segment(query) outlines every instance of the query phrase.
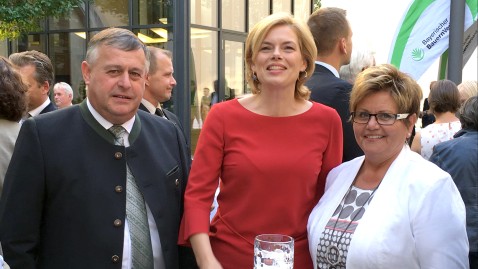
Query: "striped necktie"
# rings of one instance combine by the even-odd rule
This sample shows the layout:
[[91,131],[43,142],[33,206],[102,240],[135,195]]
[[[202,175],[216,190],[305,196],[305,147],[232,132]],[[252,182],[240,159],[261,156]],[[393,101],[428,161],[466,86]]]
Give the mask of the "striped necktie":
[[[126,198],[126,218],[128,222],[131,240],[132,256],[132,268],[137,269],[152,269],[154,264],[149,227],[145,203],[143,196],[136,183],[136,181],[127,164],[126,166],[127,170]],[[126,131],[122,126],[114,125],[109,130],[115,137],[115,145],[124,145],[124,140],[123,138]]]

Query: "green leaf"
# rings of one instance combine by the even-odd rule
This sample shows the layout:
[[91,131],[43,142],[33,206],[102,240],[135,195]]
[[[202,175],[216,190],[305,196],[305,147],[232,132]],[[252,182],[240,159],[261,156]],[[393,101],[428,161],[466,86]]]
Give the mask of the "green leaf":
[[29,32],[39,30],[38,22],[48,17],[59,17],[64,16],[70,12],[74,8],[89,0],[0,0],[0,39],[7,39],[5,38],[16,39],[21,35]]

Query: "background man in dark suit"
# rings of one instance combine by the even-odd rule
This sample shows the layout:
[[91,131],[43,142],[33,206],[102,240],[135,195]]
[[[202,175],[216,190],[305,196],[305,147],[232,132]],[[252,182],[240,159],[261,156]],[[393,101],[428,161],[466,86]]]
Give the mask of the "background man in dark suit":
[[[174,74],[174,70],[172,62],[172,53],[167,50],[151,46],[148,46],[151,60],[148,75],[145,84],[145,91],[139,109],[162,117],[168,120],[170,120],[183,135],[184,141],[187,145],[187,141],[188,141],[181,123],[174,113],[161,107],[161,103],[168,102],[171,98],[173,89],[176,85],[176,81],[173,75]],[[189,153],[189,146],[187,146],[188,150]]]
[[317,57],[315,70],[313,76],[305,83],[311,91],[311,100],[324,104],[333,108],[337,111],[342,120],[343,134],[343,162],[350,160],[358,156],[363,155],[363,151],[357,145],[353,131],[352,125],[349,121],[350,116],[349,105],[350,93],[352,88],[352,84],[339,78],[339,71],[341,66],[349,64],[352,52],[352,30],[346,18],[346,11],[342,9],[333,7],[325,7],[317,10],[310,16],[307,23],[312,33],[317,49]]
[[48,56],[40,52],[33,50],[29,51],[14,53],[9,56],[10,61],[16,66],[17,66],[19,71],[22,76],[24,82],[28,87],[27,95],[29,100],[28,105],[28,117],[37,116],[37,115],[53,111],[57,109],[55,105],[50,101],[49,96],[50,86],[53,85],[54,76],[52,63]]
[[[178,132],[172,123],[137,109],[143,96],[145,80],[149,65],[149,52],[141,41],[128,29],[110,28],[97,33],[90,41],[86,58],[82,65],[83,78],[88,87],[87,98],[80,105],[28,119],[23,123],[6,177],[3,194],[0,201],[0,237],[6,262],[13,268],[59,268],[154,268],[179,268],[182,257],[177,244],[179,223],[182,213],[183,195],[189,170],[186,151],[180,141]],[[139,211],[143,212],[143,227],[138,226],[139,220],[130,217]],[[144,241],[136,240],[138,231],[147,237]],[[150,261],[149,266],[137,266],[136,262],[146,261]],[[137,211],[130,211],[133,201]],[[114,134],[112,129],[121,130],[120,134]],[[144,247],[138,246],[135,242],[144,243]]]

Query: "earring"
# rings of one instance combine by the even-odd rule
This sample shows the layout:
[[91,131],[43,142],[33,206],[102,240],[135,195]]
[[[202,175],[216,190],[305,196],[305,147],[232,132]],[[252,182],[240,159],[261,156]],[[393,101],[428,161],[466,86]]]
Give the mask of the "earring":
[[301,74],[304,73],[305,73],[302,79],[303,79],[307,78],[307,74],[308,75],[306,70],[303,71],[302,70],[299,74],[299,77],[297,79],[298,82],[301,78]]
[[256,82],[258,82],[258,80],[257,75],[254,71],[252,75],[252,80]]

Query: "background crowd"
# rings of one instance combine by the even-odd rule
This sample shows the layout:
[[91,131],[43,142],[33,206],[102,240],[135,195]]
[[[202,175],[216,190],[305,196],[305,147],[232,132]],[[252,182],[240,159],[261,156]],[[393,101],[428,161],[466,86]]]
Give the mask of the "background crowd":
[[352,30],[344,9],[329,7],[316,10],[304,24],[286,13],[276,13],[261,20],[249,32],[245,47],[246,78],[252,94],[216,104],[209,88],[203,88],[203,97],[197,110],[204,124],[192,162],[190,148],[181,123],[174,114],[160,105],[170,100],[175,83],[171,51],[146,46],[128,29],[110,28],[97,33],[89,42],[86,58],[81,67],[88,97],[80,104],[72,105],[73,92],[66,82],[54,83],[53,65],[46,55],[37,51],[27,51],[0,58],[0,241],[6,266],[20,268],[252,268],[255,235],[267,233],[287,234],[295,239],[294,268],[478,268],[478,81],[466,81],[457,85],[447,79],[430,82],[430,92],[424,101],[421,87],[409,75],[388,64],[376,64],[373,52],[363,47],[353,48]]

